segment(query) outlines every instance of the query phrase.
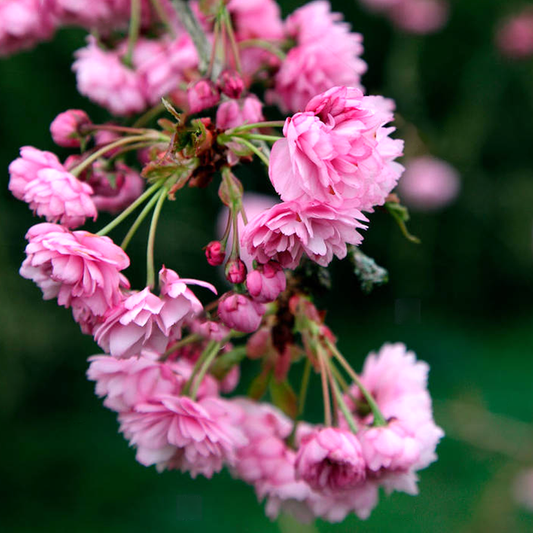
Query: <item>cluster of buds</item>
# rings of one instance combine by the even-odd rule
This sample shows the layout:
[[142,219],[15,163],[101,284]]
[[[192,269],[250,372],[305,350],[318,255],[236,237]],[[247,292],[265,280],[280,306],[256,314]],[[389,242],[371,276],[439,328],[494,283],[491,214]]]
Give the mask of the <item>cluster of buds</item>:
[[[227,466],[234,476],[252,485],[272,518],[285,509],[304,519],[318,517],[337,522],[352,512],[365,519],[377,502],[379,487],[416,494],[417,472],[436,459],[435,449],[443,433],[434,422],[427,386],[428,367],[400,344],[384,346],[378,354],[369,355],[359,376],[338,349],[336,339],[313,302],[315,289],[308,266],[324,269],[335,259],[354,258],[369,223],[368,214],[388,204],[404,168],[396,161],[402,154],[403,142],[393,137],[394,102],[380,96],[365,96],[359,80],[367,65],[361,60],[362,40],[324,0],[303,6],[283,21],[275,1],[230,2],[216,1],[188,5],[180,0],[127,1],[127,17],[120,2],[92,2],[89,10],[75,2],[49,0],[50,29],[64,22],[97,30],[76,56],[74,67],[80,92],[121,118],[97,125],[81,110],[65,110],[51,124],[52,139],[60,146],[80,151],[61,162],[55,154],[25,146],[10,167],[9,190],[45,220],[30,228],[21,275],[37,284],[46,298],[70,310],[84,334],[91,335],[105,353],[91,358],[88,374],[105,406],[117,413],[121,431],[135,449],[139,463],[209,477]],[[183,187],[207,188],[216,186],[226,217],[221,236],[204,247],[207,262],[224,273],[226,286],[220,297],[212,283],[180,277],[176,271],[163,265],[156,269],[154,257],[158,223],[165,205],[178,200]],[[253,213],[248,207],[238,167],[255,159],[264,166],[277,201]],[[131,263],[126,250],[147,217],[151,219],[146,246],[146,285],[135,289],[124,273]],[[306,398],[313,373],[319,377],[325,416],[320,425],[305,422]],[[249,387],[248,398],[229,396],[240,382],[240,369],[250,358],[260,362],[261,371]],[[277,105],[285,120],[265,120],[261,98],[251,91],[260,84],[267,102]],[[89,219],[95,220],[105,211],[116,215],[95,234],[79,228]],[[120,246],[107,235],[136,215]],[[288,378],[291,368],[303,366],[298,395]],[[37,19],[46,15],[37,4],[20,2]],[[143,168],[128,167],[125,156],[134,151]],[[18,41],[21,48],[40,39],[34,34]],[[17,43],[0,37],[0,51]],[[205,298],[214,292],[216,299],[204,304],[195,293]],[[16,2],[6,0],[0,10]]]

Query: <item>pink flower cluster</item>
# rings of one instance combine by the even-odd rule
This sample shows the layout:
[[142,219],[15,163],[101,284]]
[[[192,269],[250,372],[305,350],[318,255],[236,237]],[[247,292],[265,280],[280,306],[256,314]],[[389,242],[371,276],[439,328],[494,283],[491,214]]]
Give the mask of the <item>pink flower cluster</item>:
[[533,9],[527,7],[517,14],[502,22],[498,30],[496,37],[496,42],[501,54],[507,57],[516,59],[527,58],[533,56]]
[[430,34],[440,30],[447,24],[449,13],[449,5],[447,0],[361,0],[370,10],[383,13],[400,29],[406,32],[416,34]]
[[393,119],[393,103],[381,97],[367,97],[355,88],[335,87],[315,97],[307,104],[305,111],[287,119],[283,131],[285,137],[273,145],[269,171],[270,179],[283,202],[255,217],[248,225],[241,239],[249,254],[262,264],[272,259],[287,268],[295,268],[304,254],[324,267],[330,263],[334,255],[341,259],[347,255],[346,244],[358,245],[363,239],[357,230],[366,227],[361,223],[367,220],[361,211],[372,211],[374,206],[383,204],[400,177],[403,167],[393,160],[402,155],[403,143],[388,136],[395,130],[384,126]]

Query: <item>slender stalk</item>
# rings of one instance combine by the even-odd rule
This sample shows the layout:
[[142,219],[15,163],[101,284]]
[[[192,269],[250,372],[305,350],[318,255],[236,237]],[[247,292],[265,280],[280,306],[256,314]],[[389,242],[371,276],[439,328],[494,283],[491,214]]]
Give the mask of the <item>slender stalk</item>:
[[137,119],[133,125],[134,128],[138,128],[143,125],[149,122],[153,118],[163,112],[165,108],[163,104],[159,103],[147,111]]
[[139,36],[141,17],[141,4],[140,0],[130,0],[131,5],[130,18],[128,41],[128,45],[127,52],[124,58],[124,62],[129,66],[132,66],[132,60],[134,48]]
[[120,133],[135,134],[145,134],[153,130],[148,129],[144,128],[140,128],[135,126],[130,127],[126,126],[121,126],[113,124],[105,124],[97,125],[93,124],[88,126],[84,129],[84,133],[88,133],[99,130],[116,132]]
[[214,24],[213,37],[213,46],[211,52],[210,58],[206,74],[207,77],[211,78],[212,76],[214,66],[215,62],[215,56],[218,54],[220,35],[220,22],[218,17],[217,17]]
[[325,341],[328,348],[337,359],[341,365],[356,384],[360,390],[371,409],[374,416],[374,426],[385,426],[387,423],[377,404],[372,396],[363,384],[358,376],[336,347],[326,337]]
[[182,393],[184,396],[188,395],[193,382],[204,362],[209,355],[215,342],[216,341],[209,341],[209,342],[200,355],[195,364],[193,368],[190,376],[183,388]]
[[230,17],[229,12],[226,7],[224,9],[223,17],[224,19],[224,23],[227,29],[227,32],[232,52],[233,57],[235,62],[235,67],[238,72],[241,72],[241,66],[239,50],[237,44]]
[[286,54],[281,49],[277,47],[272,43],[264,40],[256,39],[251,39],[239,42],[239,48],[250,48],[254,47],[258,48],[262,48],[275,55],[281,60],[284,61],[286,58]]
[[299,396],[298,401],[298,415],[300,416],[303,414],[305,405],[312,367],[310,359],[307,358],[305,365],[301,383]]
[[335,387],[337,387],[331,368],[332,366],[330,363],[329,356],[326,354],[324,354],[324,358],[326,359],[325,364],[328,378],[332,393],[333,407],[332,411],[333,415],[333,426],[337,428],[339,424],[338,415],[339,406],[337,394],[335,394]]
[[267,157],[252,143],[248,141],[245,139],[238,137],[230,137],[234,140],[242,144],[243,144],[250,149],[253,153],[259,157],[264,164],[268,167],[269,165],[269,161]]
[[323,358],[323,354],[320,348],[317,351],[317,357],[319,364],[321,377],[323,398],[324,408],[324,421],[326,426],[328,427],[332,425],[331,405],[330,401],[328,379],[327,375],[326,364]]
[[151,0],[152,5],[157,15],[160,20],[165,26],[171,36],[175,38],[176,34],[175,29],[169,21],[166,13],[164,9],[159,0]]
[[153,287],[155,284],[154,252],[156,231],[163,204],[167,197],[168,193],[168,189],[165,186],[159,194],[159,197],[153,213],[149,233],[147,248],[147,278],[146,287]]
[[344,416],[347,423],[353,433],[355,434],[358,432],[358,428],[353,416],[345,402],[341,392],[335,380],[332,380],[332,385],[333,391],[338,403],[339,408]]
[[156,183],[144,192],[141,196],[119,215],[96,234],[103,237],[104,236],[117,226],[126,218],[138,207],[147,199],[159,189],[160,189],[163,183]]
[[253,123],[245,124],[236,127],[225,132],[226,134],[231,135],[235,133],[251,129],[273,127],[283,127],[285,123],[284,119],[283,121],[269,121]]
[[158,200],[158,195],[154,195],[150,200],[143,209],[129,230],[122,242],[120,246],[125,251],[129,243],[139,227],[149,213],[152,209]]
[[195,379],[194,384],[191,391],[191,399],[195,400],[199,388],[204,377],[212,363],[218,354],[220,349],[220,342],[215,342],[211,350],[203,363]]
[[76,177],[91,164],[101,156],[114,149],[131,143],[135,143],[143,141],[156,140],[152,135],[136,135],[122,138],[104,146],[89,156],[72,170],[69,172]]
[[175,343],[162,354],[159,359],[161,361],[165,361],[172,353],[181,348],[190,344],[201,341],[202,337],[196,334],[191,334],[180,340]]
[[[245,133],[247,134],[242,134],[244,138],[248,139],[249,140],[261,140],[275,142],[279,140],[284,138],[281,136],[276,136],[260,134],[250,133]],[[240,137],[241,133],[240,135],[239,133],[239,139]]]

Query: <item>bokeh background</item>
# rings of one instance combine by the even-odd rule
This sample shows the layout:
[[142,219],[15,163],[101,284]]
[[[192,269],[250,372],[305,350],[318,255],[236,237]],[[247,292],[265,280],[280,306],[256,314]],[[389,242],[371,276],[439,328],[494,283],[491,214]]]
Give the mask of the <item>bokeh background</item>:
[[[403,341],[431,366],[430,389],[435,400],[436,419],[448,434],[438,448],[439,461],[421,473],[419,497],[396,494],[384,498],[365,523],[352,517],[337,526],[319,522],[311,532],[533,532],[533,516],[515,505],[511,489],[515,475],[533,462],[533,238],[533,61],[504,60],[495,49],[493,36],[499,20],[524,4],[507,0],[453,0],[450,23],[436,35],[417,37],[398,32],[384,18],[365,12],[355,0],[331,1],[364,37],[369,72],[363,79],[369,93],[394,97],[402,122],[413,123],[432,154],[451,163],[461,175],[461,194],[453,205],[430,215],[413,212],[409,229],[423,240],[420,246],[406,241],[387,213],[375,212],[362,249],[390,271],[390,283],[367,296],[362,293],[348,263],[334,264],[332,291],[321,298],[320,305],[329,309],[328,322],[357,370],[368,351],[379,348],[385,341]],[[68,311],[41,299],[38,288],[18,276],[27,228],[35,222],[26,206],[12,198],[7,190],[7,167],[23,144],[56,151],[47,128],[56,114],[68,108],[87,108],[92,118],[105,120],[105,114],[76,93],[71,66],[73,51],[83,45],[84,31],[61,30],[53,42],[0,61],[0,162],[4,183],[0,196],[1,243],[0,324],[0,530],[4,532],[110,532],[244,532],[307,531],[289,518],[270,523],[250,488],[225,473],[211,480],[193,479],[175,472],[159,474],[134,462],[134,452],[117,432],[116,416],[104,408],[85,377],[87,357],[97,352],[97,346],[80,334]],[[200,248],[212,239],[217,195],[188,189],[183,200],[164,210],[157,245],[159,259],[184,275],[221,283],[213,269],[206,265]],[[242,175],[246,186],[267,192],[269,186],[259,167]],[[132,246],[133,260],[143,265],[141,238],[138,247]],[[303,2],[281,0],[285,15]]]

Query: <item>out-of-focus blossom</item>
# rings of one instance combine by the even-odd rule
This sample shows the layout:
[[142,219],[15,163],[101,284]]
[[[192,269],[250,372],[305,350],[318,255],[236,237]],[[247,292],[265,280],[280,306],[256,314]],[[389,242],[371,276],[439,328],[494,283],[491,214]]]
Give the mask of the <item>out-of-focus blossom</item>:
[[390,13],[391,21],[401,29],[407,32],[417,34],[430,34],[441,30],[446,24],[448,19],[449,6],[447,0],[403,0],[392,6]]
[[406,168],[398,187],[398,191],[402,200],[408,206],[421,211],[431,211],[445,207],[454,201],[460,191],[460,179],[456,170],[446,162],[430,156],[424,156],[409,160],[406,164]]
[[505,20],[500,25],[496,37],[496,43],[501,53],[507,57],[519,59],[529,57],[533,55],[533,8],[526,8],[520,13]]
[[51,135],[55,143],[60,146],[72,148],[80,147],[80,141],[83,136],[80,132],[80,128],[92,124],[87,114],[82,110],[74,109],[70,109],[58,115],[53,121],[50,126]]
[[279,4],[274,0],[230,0],[227,6],[232,16],[235,26],[236,35],[239,40],[253,39],[276,40],[283,38],[283,26]]
[[217,110],[216,119],[216,124],[219,129],[230,129],[245,124],[251,124],[263,121],[264,117],[262,113],[262,104],[258,98],[254,95],[250,95],[240,100],[228,100],[220,104]]

